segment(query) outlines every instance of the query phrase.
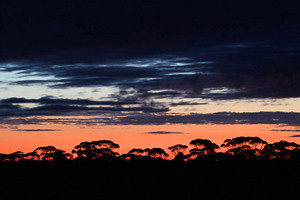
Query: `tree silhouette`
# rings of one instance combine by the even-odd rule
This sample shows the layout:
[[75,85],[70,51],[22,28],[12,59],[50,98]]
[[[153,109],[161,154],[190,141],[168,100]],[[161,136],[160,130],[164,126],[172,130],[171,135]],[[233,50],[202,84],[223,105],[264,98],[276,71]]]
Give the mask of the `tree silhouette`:
[[173,146],[172,146],[168,148],[172,153],[174,155],[174,159],[179,160],[183,160],[184,158],[184,154],[185,150],[189,147],[186,145],[178,144]]
[[241,147],[246,145],[253,149],[257,149],[261,150],[267,143],[267,142],[258,137],[247,137],[241,136],[231,139],[226,139],[221,146],[222,147],[229,148],[227,149],[232,149],[237,147]]
[[43,158],[46,154],[50,153],[54,153],[57,149],[53,146],[45,146],[43,147],[39,147],[34,150],[35,153],[39,156],[39,160],[44,160]]
[[63,150],[57,149],[56,147],[52,146],[45,146],[43,147],[39,147],[36,149],[31,154],[35,156],[37,155],[41,161],[42,160],[50,161],[57,160],[61,160],[72,159],[72,155],[68,153],[67,153]]
[[168,157],[169,156],[163,149],[159,148],[153,148],[149,150],[149,154],[148,155],[152,158],[160,158],[164,159]]
[[254,158],[261,153],[260,152],[258,149],[254,149],[248,145],[243,145],[245,146],[238,147],[231,149],[230,149],[225,153],[229,153],[236,156],[246,158]]
[[145,150],[144,148],[144,152],[143,155],[147,157],[147,156],[151,156],[149,155],[151,150],[150,148],[146,148]]
[[57,149],[58,150],[52,153],[48,153],[43,156],[43,160],[58,161],[67,160],[67,159],[71,160],[73,157],[73,155],[69,153],[65,153],[65,151]]
[[126,161],[131,160],[140,160],[144,158],[144,156],[134,154],[126,153],[128,154],[123,154],[120,156],[121,160],[128,160]]
[[175,157],[180,153],[181,153],[183,154],[188,147],[188,146],[180,144],[178,144],[173,146],[172,146],[168,148],[173,154]]
[[145,156],[145,151],[143,149],[137,148],[135,148],[131,150],[127,153],[130,154],[132,154],[141,156]]
[[46,146],[42,147],[39,147],[34,150],[35,153],[39,156],[39,160],[44,160],[44,157],[46,154],[53,153],[57,150],[54,146]]
[[[190,143],[194,148],[190,149],[190,153],[188,155],[184,155],[184,153],[189,146],[178,144],[168,147],[174,156],[174,159],[179,161],[202,157],[205,159],[220,161],[235,158],[245,158],[249,159],[258,157],[259,155],[261,159],[272,159],[276,158],[281,159],[300,159],[300,145],[293,142],[282,141],[271,144],[267,144],[267,142],[258,137],[245,137],[243,136],[230,139],[226,139],[221,146],[228,149],[225,153],[215,153],[219,146],[207,139],[196,139],[191,141]],[[119,145],[109,140],[97,140],[99,141],[83,142],[73,148],[75,149],[71,152],[77,156],[76,160],[88,159],[92,159],[113,160],[120,155],[112,150],[119,148]],[[39,160],[46,161],[73,160],[73,155],[57,148],[52,146],[37,147],[34,151],[25,154],[21,151],[17,151],[10,154],[0,154],[0,162],[10,161],[15,162],[22,160]],[[167,159],[169,155],[165,151],[164,149],[158,148],[145,148],[147,149],[134,148],[127,153],[120,156],[120,160],[132,160],[153,159],[158,158],[163,159]]]
[[134,148],[130,150],[127,154],[123,154],[121,157],[122,159],[129,160],[135,160],[139,159],[137,160],[145,159],[149,158],[149,152],[152,150],[148,148],[144,149],[138,148]]
[[10,154],[8,154],[5,156],[5,160],[10,161],[17,161],[15,162],[22,160],[22,159],[24,155],[25,154],[21,151],[18,151],[14,152]]
[[80,158],[94,159],[101,158],[108,158],[115,157],[120,154],[113,151],[112,150],[112,149],[119,148],[119,145],[109,140],[98,140],[100,141],[84,142],[83,142],[76,146],[72,152],[72,153],[77,155]]
[[38,154],[36,154],[38,153],[34,151],[32,152],[31,152],[24,154],[23,159],[28,160],[39,160],[40,159],[40,155]]
[[293,142],[281,141],[279,142],[274,142],[276,143],[266,145],[262,152],[263,155],[270,159],[278,158],[279,159],[288,159],[296,153],[299,153],[300,147],[300,145]]
[[268,144],[267,142],[258,137],[251,137],[250,141],[249,142],[250,146],[251,144],[254,149],[262,150],[264,147],[264,146]]
[[0,153],[0,162],[1,162],[5,161],[6,157],[6,154]]
[[258,137],[247,137],[242,136],[238,137],[230,139],[226,139],[222,145],[220,146],[228,149],[226,153],[231,153],[229,154],[236,155],[246,157],[248,158],[260,155],[261,150],[263,149],[266,144],[267,146],[267,142]]
[[219,148],[219,146],[217,144],[213,143],[209,140],[205,139],[196,139],[189,142],[191,143],[189,144],[194,146],[194,148],[190,150],[190,158],[195,157],[201,156],[204,155],[208,155],[215,154],[216,152],[215,150]]

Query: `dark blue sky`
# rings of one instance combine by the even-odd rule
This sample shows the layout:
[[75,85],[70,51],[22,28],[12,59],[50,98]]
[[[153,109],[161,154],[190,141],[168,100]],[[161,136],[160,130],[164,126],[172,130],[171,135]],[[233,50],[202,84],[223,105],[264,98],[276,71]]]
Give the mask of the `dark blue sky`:
[[[3,123],[12,123],[12,117],[53,116],[111,116],[120,117],[114,123],[151,124],[162,118],[167,119],[172,123],[177,123],[175,116],[185,123],[196,123],[194,119],[200,119],[201,123],[257,123],[275,124],[269,116],[275,115],[281,123],[299,126],[292,120],[286,120],[285,116],[298,117],[299,107],[293,107],[297,104],[300,93],[300,7],[293,1],[272,1],[196,0],[185,1],[177,0],[155,0],[143,1],[139,0],[59,1],[52,0],[38,1],[0,1],[1,22],[0,73],[1,79],[0,114]],[[234,102],[248,103],[251,101],[259,102],[243,109],[216,105]],[[262,104],[273,104],[277,101],[277,105],[265,108]],[[103,118],[103,122],[110,124],[109,118]],[[22,123],[36,123],[31,120]],[[230,113],[224,115],[218,112]]]

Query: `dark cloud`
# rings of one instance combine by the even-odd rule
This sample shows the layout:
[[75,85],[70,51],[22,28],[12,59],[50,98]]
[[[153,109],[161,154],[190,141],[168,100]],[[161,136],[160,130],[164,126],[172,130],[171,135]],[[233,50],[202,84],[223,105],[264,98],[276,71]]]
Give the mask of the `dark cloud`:
[[108,120],[104,123],[111,124],[134,125],[147,125],[179,124],[233,124],[266,124],[281,125],[300,126],[300,113],[292,112],[258,112],[248,113],[221,112],[217,113],[211,113],[205,114],[197,113],[184,115],[176,114],[171,114],[149,115],[145,114],[135,115],[122,116],[114,118],[113,123]]
[[[217,100],[248,98],[279,98],[300,97],[300,51],[299,40],[300,28],[299,24],[300,16],[299,6],[278,0],[239,2],[231,0],[221,3],[217,0],[207,1],[191,1],[187,3],[180,0],[151,0],[146,2],[135,0],[124,3],[117,0],[88,2],[77,0],[70,2],[64,2],[53,0],[37,1],[31,0],[26,2],[13,0],[1,4],[1,16],[2,38],[1,43],[0,72],[14,72],[23,78],[12,81],[9,84],[30,85],[45,85],[52,88],[66,89],[72,87],[84,87],[113,86],[123,89],[134,89],[135,93],[130,95],[132,99],[185,98],[205,98]],[[77,105],[105,105],[89,102],[83,102]],[[76,105],[70,101],[65,104]]]
[[81,106],[59,105],[46,105],[44,106],[39,106],[31,108],[26,108],[11,110],[0,110],[0,116],[3,117],[16,117],[21,116],[25,117],[32,116],[83,116],[100,115],[101,113],[108,112],[138,112],[153,113],[166,112],[170,110],[168,108],[160,107],[157,108],[149,106],[129,107],[91,107]]
[[291,135],[293,136],[289,136],[292,137],[300,137],[300,135]]
[[146,90],[139,90],[137,95],[136,93],[136,95],[140,98],[166,98],[171,97],[182,96],[182,92],[178,91],[165,91],[151,92],[150,90],[150,92]]
[[18,129],[13,131],[26,132],[48,132],[57,131],[61,131],[61,129]]
[[56,104],[60,104],[79,105],[124,105],[141,104],[138,102],[127,102],[121,101],[123,102],[117,101],[97,101],[86,99],[68,99],[49,97],[43,97],[39,99],[34,99],[18,98],[14,97],[12,98],[4,99],[0,100],[0,102],[9,104],[16,103],[23,103],[21,104],[28,103],[34,103],[51,105]]
[[151,132],[147,132],[146,134],[163,134],[161,135],[166,134],[183,134],[183,132],[176,132],[162,131],[155,131]]
[[125,114],[119,113],[120,114],[102,113],[100,116],[98,112],[95,118],[95,114],[87,118],[72,118],[72,116],[60,119],[61,118],[51,118],[50,116],[43,118],[27,118],[15,116],[8,118],[0,118],[0,124],[39,124],[52,123],[57,124],[88,125],[153,125],[176,124],[212,124],[216,125],[225,124],[229,125],[244,124],[260,124],[279,125],[300,127],[300,113],[292,112],[264,112],[242,113],[222,112],[220,113],[215,113],[201,114],[197,113],[184,115],[176,114],[159,113],[155,114],[147,113],[129,113]]
[[[120,59],[108,59],[107,61],[95,60],[83,63],[79,60],[72,64],[72,57],[66,59],[67,64],[59,64],[58,58],[40,58],[17,63],[13,65],[4,64],[0,66],[0,71],[7,72],[13,71],[25,76],[26,80],[15,80],[12,84],[30,85],[45,84],[49,87],[64,89],[72,87],[114,86],[123,89],[135,89],[136,98],[152,99],[176,97],[185,98],[205,98],[221,100],[245,98],[276,98],[299,97],[300,77],[300,47],[297,42],[297,37],[293,43],[288,39],[283,38],[283,40],[275,41],[276,40],[238,43],[208,44],[204,47],[200,45],[189,45],[183,53],[183,49],[178,49],[171,51],[167,54],[154,54],[148,51],[149,55],[135,56],[127,55]],[[41,76],[44,80],[34,78],[30,75]],[[94,54],[102,54],[96,48]],[[87,52],[92,52],[88,48]]]
[[21,108],[17,105],[14,105],[10,103],[0,103],[0,108],[1,110],[12,109],[16,109]]
[[24,86],[39,85],[46,85],[53,84],[57,84],[61,81],[53,80],[34,80],[30,79],[32,80],[15,81],[12,83],[10,84],[13,85],[20,85]]
[[279,129],[275,129],[271,131],[280,132],[300,132],[300,130],[289,130],[285,129],[277,130]]
[[180,0],[151,0],[146,2],[138,0],[132,0],[124,2],[117,0],[108,1],[104,0],[87,2],[80,0],[69,1],[47,0],[42,1],[34,0],[25,1],[13,0],[1,2],[1,36],[6,39],[1,40],[2,60],[14,59],[40,55],[48,55],[54,52],[66,50],[99,46],[104,46],[112,48],[121,47],[127,48],[146,45],[161,44],[169,46],[175,43],[184,43],[190,40],[199,39],[203,41],[216,39],[220,41],[231,40],[238,38],[249,38],[268,37],[276,35],[299,35],[299,8],[297,4],[278,0],[267,0],[263,1],[255,0],[247,2],[239,2],[232,0],[221,2],[217,0],[206,1],[200,0],[194,0],[187,2]]
[[203,103],[191,102],[185,101],[181,101],[176,103],[171,103],[170,106],[183,106],[198,105],[206,105],[209,103]]
[[[109,112],[113,113],[116,112],[138,112],[153,113],[166,112],[170,110],[167,107],[153,102],[149,103],[144,102],[128,101],[97,101],[85,99],[63,99],[51,97],[45,97],[38,99],[12,98],[4,99],[0,100],[0,117],[13,117],[22,116],[24,117],[35,116],[85,116],[98,115],[102,113]],[[14,104],[27,104],[32,102],[38,105],[31,107],[26,107]]]
[[[208,1],[200,0],[183,1],[179,0],[151,0],[147,1],[135,0],[125,1],[113,0],[85,1],[31,0],[25,1],[11,0],[0,3],[1,20],[0,61],[0,73],[13,74],[14,80],[6,79],[1,80],[1,84],[8,88],[12,85],[32,86],[41,85],[53,89],[66,89],[80,87],[98,87],[113,86],[121,91],[108,97],[106,101],[45,97],[37,99],[21,98],[8,98],[0,100],[0,124],[33,124],[48,123],[94,125],[103,124],[137,125],[184,124],[275,124],[294,126],[300,126],[300,114],[283,112],[233,113],[227,112],[204,114],[198,113],[186,114],[170,113],[168,107],[202,105],[205,99],[220,100],[259,98],[281,98],[300,97],[300,25],[300,7],[293,3],[279,0],[225,1],[212,0]],[[168,134],[159,130],[156,134]],[[64,116],[63,120],[55,116]]]

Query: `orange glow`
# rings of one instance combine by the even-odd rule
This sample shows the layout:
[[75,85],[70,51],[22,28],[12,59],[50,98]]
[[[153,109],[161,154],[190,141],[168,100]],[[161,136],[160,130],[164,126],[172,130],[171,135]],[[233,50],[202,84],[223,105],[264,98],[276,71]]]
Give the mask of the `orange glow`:
[[[290,132],[275,132],[270,130],[278,128],[278,126],[264,125],[151,125],[153,126],[148,125],[100,126],[81,127],[66,125],[51,125],[50,129],[61,129],[60,131],[30,132],[21,132],[4,129],[1,130],[0,141],[0,153],[10,153],[19,150],[23,151],[25,153],[33,151],[36,147],[51,145],[69,152],[78,144],[84,141],[90,141],[106,139],[119,144],[121,149],[115,150],[121,154],[126,153],[133,148],[148,148],[159,147],[165,149],[169,154],[170,152],[166,149],[170,146],[177,144],[183,144],[188,145],[191,140],[198,138],[208,139],[217,144],[221,145],[225,139],[241,136],[257,136],[270,143],[276,142],[282,140],[293,142],[300,143],[300,137],[288,137],[294,133]],[[145,134],[145,133],[155,131],[182,132],[184,134]],[[26,125],[18,128],[27,129],[34,129],[49,128],[49,126],[42,126]],[[287,129],[293,129],[290,127],[284,127]]]

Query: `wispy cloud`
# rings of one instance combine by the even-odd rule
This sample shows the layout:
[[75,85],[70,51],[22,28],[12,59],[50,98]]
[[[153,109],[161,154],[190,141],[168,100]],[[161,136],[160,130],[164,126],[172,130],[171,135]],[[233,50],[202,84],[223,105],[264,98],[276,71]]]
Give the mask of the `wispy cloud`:
[[[247,113],[232,113],[228,112],[204,114],[200,113],[182,114],[173,112],[172,107],[181,110],[188,106],[204,105],[211,100],[270,99],[300,97],[300,64],[299,25],[300,13],[292,3],[276,2],[276,7],[273,0],[244,2],[228,1],[224,10],[224,5],[212,1],[194,1],[184,5],[179,1],[161,1],[159,5],[140,1],[132,1],[121,6],[114,1],[106,5],[101,1],[70,5],[68,2],[51,3],[45,11],[45,3],[19,2],[17,7],[11,0],[1,8],[3,21],[1,48],[6,50],[1,53],[0,62],[0,74],[11,78],[1,80],[1,88],[9,88],[1,91],[6,94],[0,102],[0,123],[6,124],[47,122],[52,123],[121,124],[277,124],[299,126],[299,113],[271,112]],[[67,98],[71,90],[100,89],[109,87],[121,92],[111,95],[113,91],[100,93],[107,101],[95,100],[91,93],[84,99]],[[10,92],[10,87],[42,88],[44,94],[63,94],[64,98],[48,96],[40,98],[41,96],[22,98],[22,94],[18,94],[14,97]],[[53,119],[54,116],[63,116],[70,120]]]
[[48,132],[57,131],[61,131],[61,129],[17,129],[12,131],[27,132]]
[[179,101],[181,102],[171,103],[170,106],[186,106],[201,105],[206,105],[209,103],[201,103],[193,102],[183,101]]
[[57,117],[45,116],[42,118],[29,118],[16,116],[7,118],[0,118],[0,124],[10,124],[14,125],[23,124],[43,124],[48,123],[53,124],[86,125],[86,126],[101,125],[153,125],[176,124],[208,124],[212,125],[225,124],[231,125],[242,124],[259,124],[282,125],[300,127],[300,113],[292,112],[264,112],[242,113],[235,113],[227,112],[202,114],[198,113],[182,115],[183,114],[154,113],[139,113],[123,113],[115,114],[117,113],[90,114],[89,117],[77,115],[61,118]]
[[146,134],[160,134],[164,135],[165,134],[183,134],[183,132],[176,132],[162,131],[155,131],[151,132],[146,132]]
[[300,135],[291,135],[293,136],[289,136],[292,137],[300,137]]
[[[287,41],[260,41],[245,43],[243,48],[237,48],[231,43],[217,45],[213,43],[204,47],[200,45],[192,48],[188,48],[184,54],[178,49],[170,52],[169,55],[153,53],[149,50],[132,58],[131,55],[123,55],[122,59],[116,60],[110,59],[104,61],[96,56],[102,52],[98,49],[86,49],[86,54],[93,52],[96,60],[83,58],[74,63],[74,57],[67,58],[63,55],[58,55],[52,59],[46,58],[29,59],[25,61],[19,61],[15,64],[1,64],[0,70],[7,73],[14,72],[27,77],[12,81],[11,84],[26,85],[35,85],[43,83],[52,88],[64,89],[69,88],[114,86],[121,89],[132,89],[139,98],[156,98],[185,97],[223,100],[245,98],[273,98],[300,97],[299,87],[300,83],[300,69],[297,65],[300,61],[300,47],[294,43]],[[65,63],[61,64],[57,58],[61,56]],[[155,60],[160,61],[156,65]],[[140,48],[134,49],[138,52]],[[116,53],[121,55],[121,51]],[[186,58],[181,60],[178,58]]]
[[281,132],[300,132],[300,130],[289,130],[285,129],[277,130],[279,129],[275,129],[270,131]]
[[20,98],[12,97],[14,98],[0,99],[0,103],[6,104],[10,105],[9,104],[15,103],[13,104],[19,103],[17,104],[36,103],[46,105],[69,104],[67,105],[127,105],[140,104],[139,102],[127,101],[121,101],[123,102],[117,101],[98,101],[86,99],[67,99],[51,97],[44,97],[37,99],[32,99]]
[[[166,112],[170,109],[161,104],[157,104],[154,102],[149,103],[145,102],[129,101],[97,101],[85,99],[64,99],[49,97],[46,97],[38,99],[12,98],[4,99],[0,100],[0,117],[14,117],[21,116],[25,117],[34,116],[93,116],[108,112],[138,112],[153,113]],[[22,105],[31,103],[37,104],[30,107],[25,107]]]

